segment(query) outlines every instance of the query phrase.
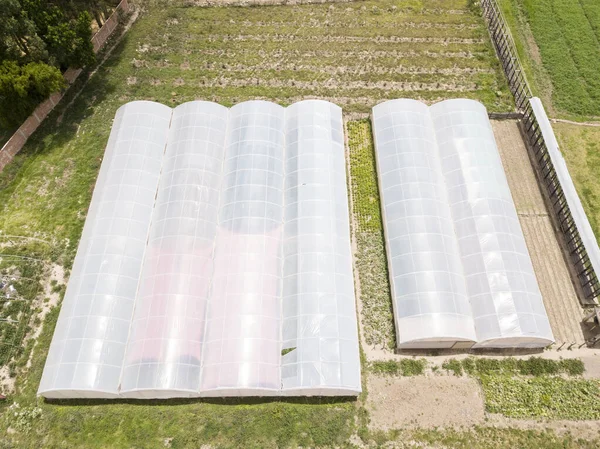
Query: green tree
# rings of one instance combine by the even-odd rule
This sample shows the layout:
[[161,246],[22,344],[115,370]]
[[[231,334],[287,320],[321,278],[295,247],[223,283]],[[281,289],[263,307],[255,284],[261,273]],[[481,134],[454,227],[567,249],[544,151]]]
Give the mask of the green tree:
[[38,34],[45,44],[50,58],[50,62],[64,69],[71,67],[81,67],[93,63],[95,58],[91,41],[92,34],[91,29],[91,17],[89,13],[84,11],[71,18],[75,13],[71,10],[64,10],[59,7],[44,0],[21,0],[24,9],[28,17],[33,21]]
[[45,43],[38,34],[34,22],[31,20],[23,9],[19,0],[0,0],[0,10],[1,14],[0,27],[0,60],[4,60],[11,59],[23,62],[29,62],[39,60],[47,60],[48,56]]
[[118,0],[0,0],[0,127],[10,127],[18,125],[45,98],[64,87],[64,82],[60,73],[70,67],[79,68],[93,63],[95,59],[92,41],[92,14],[100,26]]
[[60,71],[56,68],[42,62],[32,62],[21,66],[15,61],[5,61],[0,64],[0,125],[6,128],[17,126],[31,113],[39,103],[55,92],[65,87],[65,81]]

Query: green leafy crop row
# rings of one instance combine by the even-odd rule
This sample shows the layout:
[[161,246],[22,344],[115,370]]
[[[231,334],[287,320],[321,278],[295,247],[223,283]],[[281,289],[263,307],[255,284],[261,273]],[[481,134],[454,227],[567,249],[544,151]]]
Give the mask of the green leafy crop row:
[[495,375],[499,374],[504,375],[539,376],[565,374],[572,376],[581,375],[585,369],[583,362],[579,359],[566,359],[554,360],[538,357],[532,357],[528,359],[516,359],[511,357],[498,359],[469,357],[463,360],[452,359],[448,360],[442,364],[442,368],[453,373],[458,376],[464,373],[471,375]]
[[381,233],[382,225],[376,166],[370,121],[366,120],[348,122],[348,138],[351,180],[351,192],[355,219],[357,220],[359,232],[365,231]]
[[[524,55],[528,60],[526,64],[536,66],[540,57],[543,68],[538,67],[532,77],[538,83],[536,95],[544,95],[542,77],[548,76],[552,85],[552,102],[559,111],[578,116],[600,116],[600,57],[600,3],[596,0],[501,0],[514,34],[521,40],[520,47],[526,42],[528,49]],[[539,50],[539,54],[527,40],[527,23]],[[515,16],[521,17],[521,20],[515,20]]]
[[395,345],[395,333],[382,223],[377,178],[376,166],[370,120],[360,120],[347,122],[350,171],[350,190],[357,248],[356,261],[360,288],[361,318],[361,325],[366,344],[392,349]]

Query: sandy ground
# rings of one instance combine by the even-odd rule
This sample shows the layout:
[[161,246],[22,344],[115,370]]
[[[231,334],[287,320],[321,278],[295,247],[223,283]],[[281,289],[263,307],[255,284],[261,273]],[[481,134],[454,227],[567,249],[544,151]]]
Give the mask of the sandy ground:
[[516,121],[503,120],[505,121],[492,121],[495,136],[529,251],[549,318],[556,342],[555,347],[584,344],[585,338],[580,324],[583,316],[583,310],[580,304],[550,218],[547,210]]
[[[53,308],[57,306],[60,300],[60,294],[52,289],[52,281],[56,281],[59,286],[66,283],[64,267],[54,264],[46,268],[48,274],[43,282],[43,289],[31,304],[31,309],[39,309],[39,312],[35,313],[31,318],[30,324],[32,328],[31,332],[25,336],[21,344],[25,345],[29,339],[35,339],[35,344],[26,364],[26,369],[30,368],[33,355],[37,347],[37,340],[43,328],[43,324],[47,315]],[[0,393],[7,395],[14,392],[16,378],[9,375],[8,364],[0,368]],[[39,318],[39,325],[34,324],[36,318]]]
[[368,380],[368,392],[367,406],[371,416],[370,426],[375,429],[388,429],[412,427],[458,427],[475,425],[482,422],[485,418],[483,397],[479,386],[476,380],[466,377],[442,376],[427,377],[423,376],[409,377],[388,377],[370,376]]

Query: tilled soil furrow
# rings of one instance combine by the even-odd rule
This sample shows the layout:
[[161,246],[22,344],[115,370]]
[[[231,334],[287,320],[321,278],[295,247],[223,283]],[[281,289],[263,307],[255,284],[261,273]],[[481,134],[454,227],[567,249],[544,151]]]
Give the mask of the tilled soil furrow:
[[281,35],[277,34],[273,35],[266,34],[258,35],[237,35],[220,34],[216,35],[206,35],[201,38],[209,42],[246,42],[250,41],[267,42],[285,42],[287,43],[300,41],[326,43],[355,43],[359,42],[382,43],[431,43],[444,46],[449,44],[472,45],[480,45],[486,42],[484,39],[477,38],[427,37],[384,36],[365,37],[357,36],[339,36],[327,35],[319,36],[309,35],[305,36],[299,35]]
[[310,19],[307,21],[293,21],[289,22],[275,21],[253,21],[247,20],[241,21],[237,21],[232,20],[212,21],[209,24],[217,26],[226,26],[235,25],[238,27],[277,28],[281,29],[286,28],[320,28],[330,30],[338,28],[347,30],[354,28],[364,28],[371,29],[375,26],[379,29],[401,30],[402,29],[426,29],[455,30],[473,30],[480,29],[481,25],[476,23],[448,22],[431,22],[427,21],[419,22],[407,21],[399,20],[392,23],[377,23],[370,21],[357,19],[345,21]]
[[[345,58],[357,60],[371,60],[381,58],[409,58],[472,59],[484,55],[476,52],[462,51],[415,51],[379,50],[370,51],[366,50],[343,50],[339,51],[323,50],[303,50],[283,49],[270,51],[250,49],[237,49],[233,50],[225,49],[200,48],[188,50],[186,54],[194,54],[215,55],[223,57],[242,57],[245,55],[254,55],[264,58],[276,58],[286,56],[294,57],[317,58]],[[161,47],[150,47],[147,51],[153,51],[158,53],[162,52],[166,53],[168,49]]]
[[[546,308],[557,343],[565,342],[569,344],[578,341],[576,329],[577,323],[573,323],[571,319],[572,313],[570,313],[571,307],[565,301],[566,295],[576,303],[577,299],[574,291],[571,286],[569,274],[565,267],[551,223],[549,219],[543,220],[536,218],[529,217],[524,220],[528,225],[528,246],[536,269],[536,273]],[[570,296],[568,291],[570,287],[572,291]],[[548,245],[551,241],[555,245]]]
[[342,81],[331,79],[323,82],[319,81],[300,81],[291,79],[285,80],[281,80],[254,78],[239,79],[223,77],[217,78],[200,78],[198,86],[214,88],[260,86],[270,88],[293,88],[319,90],[319,89],[354,90],[361,89],[370,90],[393,91],[439,91],[462,92],[477,91],[479,88],[476,83],[468,82],[460,83],[436,83],[379,81],[375,82],[361,81]]
[[[395,74],[418,75],[435,75],[454,76],[484,74],[495,74],[494,70],[490,68],[464,67],[438,68],[428,68],[402,65],[394,67],[379,66],[370,64],[366,64],[351,66],[335,66],[325,65],[321,66],[294,62],[277,62],[263,61],[255,65],[241,64],[231,64],[218,61],[205,61],[202,68],[213,70],[220,70],[237,73],[242,72],[246,72],[251,69],[261,71],[275,70],[280,71],[303,71],[323,73],[331,75],[384,75]],[[159,69],[163,69],[171,67],[171,65],[162,61],[153,62],[153,66]],[[190,69],[188,62],[187,69]]]

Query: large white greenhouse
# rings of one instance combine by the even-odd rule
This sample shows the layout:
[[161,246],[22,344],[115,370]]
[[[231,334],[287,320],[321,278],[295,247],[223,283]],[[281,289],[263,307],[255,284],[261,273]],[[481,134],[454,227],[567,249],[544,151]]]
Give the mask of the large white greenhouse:
[[445,100],[429,107],[415,100],[394,100],[382,103],[373,109],[374,133],[398,348],[465,348],[470,346],[493,348],[530,348],[545,347],[553,342],[553,336],[486,110],[476,100]]
[[[117,113],[38,392],[48,398],[146,398],[252,396],[353,396],[361,392],[360,366],[341,108],[328,102],[309,99],[285,108],[266,101],[250,101],[228,108],[211,102],[195,101],[173,108],[144,100],[125,104]],[[372,117],[397,340],[399,349],[542,348],[554,342],[552,333],[485,107],[473,100],[446,100],[431,106],[412,100],[391,100],[374,107]]]
[[361,390],[359,352],[352,267],[341,108],[325,101],[303,101],[286,108],[262,100],[242,103],[230,109],[210,102],[194,101],[173,109],[153,102],[131,102],[118,110],[38,392],[47,398],[153,398],[219,396],[357,395]]

